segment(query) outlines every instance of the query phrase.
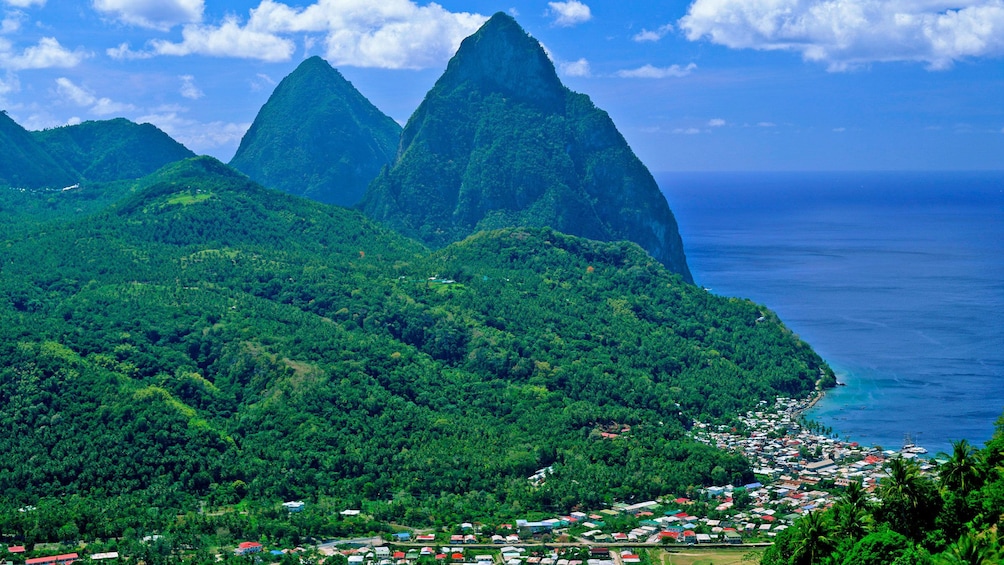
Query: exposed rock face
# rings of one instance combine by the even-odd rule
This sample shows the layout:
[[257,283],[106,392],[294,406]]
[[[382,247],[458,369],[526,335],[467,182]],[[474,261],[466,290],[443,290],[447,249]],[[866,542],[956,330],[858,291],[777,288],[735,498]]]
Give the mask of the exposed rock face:
[[314,56],[306,60],[279,84],[256,118],[229,164],[265,186],[330,204],[352,206],[358,202],[370,181],[394,158],[402,127],[375,107],[322,58]]
[[464,43],[404,129],[396,161],[373,182],[360,205],[366,214],[436,248],[481,230],[517,226],[548,226],[566,233],[604,241],[631,240],[670,269],[692,283],[675,219],[651,174],[631,150],[606,113],[596,108],[588,97],[563,87],[542,47],[509,16],[499,12]]

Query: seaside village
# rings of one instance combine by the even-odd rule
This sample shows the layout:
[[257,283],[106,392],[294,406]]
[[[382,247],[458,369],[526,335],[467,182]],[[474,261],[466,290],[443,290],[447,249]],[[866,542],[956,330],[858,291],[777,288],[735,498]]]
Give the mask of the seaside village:
[[[884,475],[884,463],[891,457],[916,458],[927,451],[910,443],[899,450],[883,450],[812,433],[804,426],[800,416],[812,401],[779,398],[773,408],[762,401],[760,409],[741,416],[735,426],[713,426],[695,422],[692,432],[697,439],[725,450],[740,451],[752,464],[757,481],[746,485],[724,485],[695,490],[689,497],[668,498],[563,515],[541,520],[517,520],[510,524],[488,525],[472,523],[459,523],[449,532],[402,531],[372,540],[328,541],[314,548],[323,556],[345,555],[348,565],[401,565],[439,563],[478,565],[618,565],[652,562],[648,549],[707,545],[711,546],[764,545],[805,513],[832,505],[851,481],[859,481],[866,492],[873,492]],[[243,541],[233,549],[233,555],[253,557],[254,562],[277,563],[284,555],[306,549],[269,548],[256,541]],[[91,561],[118,560],[118,553],[81,556],[75,553],[26,560],[24,565],[68,565],[86,557]],[[628,441],[631,431],[627,428],[605,435],[608,441]],[[305,502],[295,501],[282,504],[289,513],[304,511]],[[548,479],[549,469],[541,469],[527,480],[538,484]],[[935,465],[922,457],[920,470],[931,473]],[[357,516],[361,511],[348,508],[341,513],[347,517]],[[23,547],[10,547],[9,553],[25,552]]]

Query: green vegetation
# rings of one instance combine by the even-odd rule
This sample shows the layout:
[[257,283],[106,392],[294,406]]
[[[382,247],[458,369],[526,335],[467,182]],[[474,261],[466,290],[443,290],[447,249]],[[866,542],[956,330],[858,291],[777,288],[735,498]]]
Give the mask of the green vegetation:
[[64,161],[76,175],[78,181],[107,182],[125,179],[135,179],[155,172],[166,164],[195,156],[194,153],[151,124],[137,124],[122,118],[103,121],[88,121],[80,124],[32,132],[32,136],[51,154]]
[[[775,395],[805,395],[829,368],[769,311],[747,301],[716,297],[670,273],[633,243],[598,243],[543,228],[484,232],[433,253],[345,208],[330,207],[263,189],[214,159],[196,157],[122,187],[123,198],[99,212],[71,221],[57,216],[0,231],[0,451],[0,499],[6,507],[3,529],[36,541],[62,539],[59,529],[72,527],[87,540],[171,525],[174,512],[239,503],[266,505],[293,497],[364,509],[377,520],[418,525],[453,524],[464,518],[517,517],[687,490],[721,476],[735,482],[752,480],[747,461],[688,439],[686,431],[693,418],[722,421]],[[542,485],[534,486],[526,478],[545,465],[554,467]],[[38,506],[30,524],[12,508]],[[602,431],[631,428],[608,440]]]
[[499,12],[477,32],[465,40],[439,80],[410,119],[403,132],[397,161],[373,181],[360,206],[371,217],[437,249],[478,231],[520,226],[551,227],[561,232],[603,241],[634,241],[687,282],[691,281],[675,219],[649,171],[635,156],[606,113],[596,108],[587,96],[572,92],[562,85],[539,42],[528,36],[512,18]]
[[377,176],[381,168],[393,162],[402,127],[375,107],[322,58],[316,56],[307,59],[279,84],[244,137],[230,164],[265,186],[330,204],[353,206],[360,200],[370,181]]
[[963,563],[981,565],[1001,562],[1004,552],[998,532],[1004,516],[1004,416],[998,420],[996,433],[983,450],[976,450],[964,440],[954,443],[953,454],[938,454],[941,461],[936,478],[921,474],[915,461],[900,459],[891,459],[875,497],[868,495],[855,482],[845,491],[840,501],[829,510],[810,513],[778,537],[774,546],[766,551],[762,561],[764,565],[794,565],[829,564],[858,565]]
[[31,189],[44,187],[53,188],[60,188],[71,185],[76,181],[76,177],[66,164],[57,160],[28,132],[8,116],[6,111],[0,111],[0,187],[12,187],[22,189]]

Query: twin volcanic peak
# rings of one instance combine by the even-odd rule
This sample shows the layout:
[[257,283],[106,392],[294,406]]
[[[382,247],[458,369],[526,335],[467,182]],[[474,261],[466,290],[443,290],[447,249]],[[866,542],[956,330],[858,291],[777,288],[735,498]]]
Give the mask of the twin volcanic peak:
[[230,165],[265,186],[325,203],[351,207],[360,200],[369,183],[382,168],[394,160],[402,127],[379,110],[323,59],[315,56],[305,60],[279,84],[246,133]]
[[692,282],[675,218],[651,174],[635,155],[605,112],[596,108],[587,96],[563,87],[541,45],[505,13],[497,13],[473,35],[464,40],[446,70],[403,129],[396,160],[371,183],[360,205],[365,214],[433,247],[441,247],[482,230],[516,226],[551,227],[564,233],[604,241],[628,240],[636,243],[671,270]]

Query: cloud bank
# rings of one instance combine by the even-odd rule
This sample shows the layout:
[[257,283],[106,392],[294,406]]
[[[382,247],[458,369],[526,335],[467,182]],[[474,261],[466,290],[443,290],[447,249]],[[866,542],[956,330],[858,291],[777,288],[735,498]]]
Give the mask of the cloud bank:
[[668,67],[658,67],[648,64],[636,69],[624,70],[617,71],[616,75],[623,78],[650,78],[654,79],[669,78],[680,78],[688,75],[698,67],[695,63],[690,63],[684,67],[675,64]]
[[93,0],[93,6],[95,10],[119,20],[125,23],[142,27],[161,30],[167,30],[179,24],[195,23],[201,21],[205,6],[203,0]]
[[800,53],[805,60],[826,63],[831,71],[843,71],[876,62],[909,61],[926,63],[930,69],[947,69],[960,60],[973,57],[998,57],[1004,55],[1004,0],[975,0],[955,2],[940,0],[695,0],[678,25],[691,41],[706,39],[714,43],[737,49],[782,50]]
[[189,23],[182,27],[182,41],[153,40],[143,50],[133,51],[126,43],[107,51],[114,58],[144,58],[159,55],[201,55],[253,59],[272,62],[289,60],[295,52],[298,39],[306,45],[322,44],[325,58],[334,65],[387,68],[425,68],[438,65],[452,56],[463,39],[478,29],[488,17],[477,14],[449,11],[434,3],[421,6],[410,0],[320,0],[302,8],[272,0],[262,0],[257,7],[250,9],[246,20],[230,14],[219,24]]

